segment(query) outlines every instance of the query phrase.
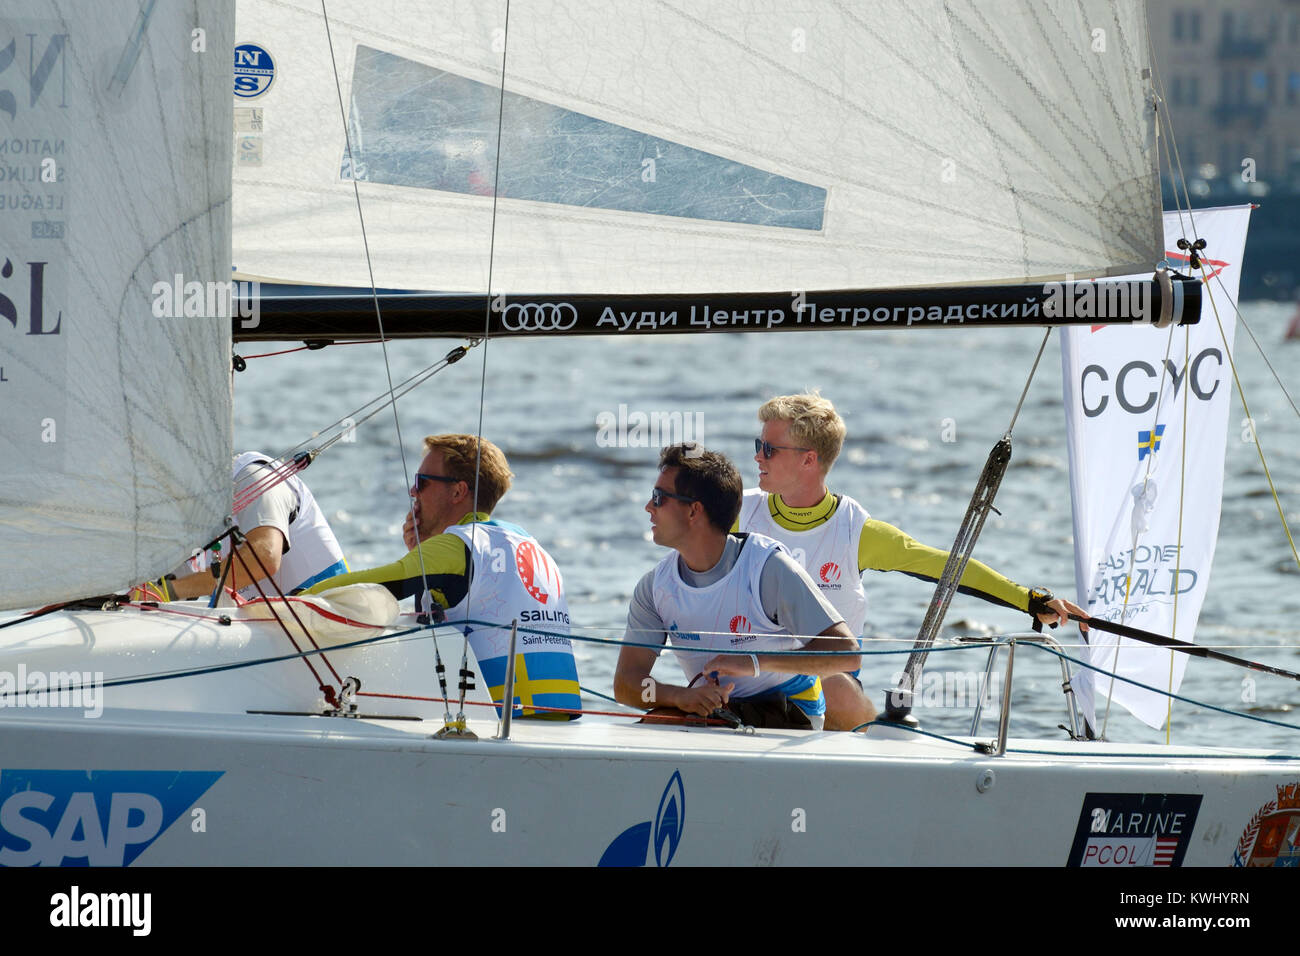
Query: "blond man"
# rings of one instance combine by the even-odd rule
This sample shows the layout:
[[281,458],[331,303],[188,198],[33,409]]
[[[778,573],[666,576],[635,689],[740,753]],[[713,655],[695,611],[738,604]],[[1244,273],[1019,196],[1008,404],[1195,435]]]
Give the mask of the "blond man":
[[513,478],[504,453],[492,443],[467,434],[444,434],[424,439],[425,454],[409,492],[412,502],[402,533],[408,553],[393,564],[334,577],[309,588],[308,594],[359,582],[382,583],[399,599],[414,596],[421,611],[431,611],[465,632],[494,702],[502,703],[508,656],[510,622],[515,619],[531,631],[542,632],[541,639],[521,641],[516,654],[515,706],[526,716],[563,717],[581,708],[578,679],[569,633],[570,618],[561,575],[552,558],[532,536],[518,526],[491,517]]
[[[919,543],[894,526],[871,517],[852,497],[830,493],[825,480],[841,450],[846,434],[845,424],[830,401],[815,393],[773,397],[760,407],[761,435],[754,443],[759,475],[759,488],[746,490],[736,529],[774,537],[788,547],[826,597],[843,616],[853,634],[861,636],[867,609],[861,574],[865,570],[898,571],[937,582],[948,559],[947,552]],[[960,583],[961,589],[998,604],[1035,613],[1045,624],[1065,623],[1067,613],[1083,614],[1081,607],[1053,597],[1050,591],[1022,587],[975,560],[969,560]],[[874,718],[876,711],[855,677],[845,674],[822,679],[827,703],[826,729],[850,730]]]

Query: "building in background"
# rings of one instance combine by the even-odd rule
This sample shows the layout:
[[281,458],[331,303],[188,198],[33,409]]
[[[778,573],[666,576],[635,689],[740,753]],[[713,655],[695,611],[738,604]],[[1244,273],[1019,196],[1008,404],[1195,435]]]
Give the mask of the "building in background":
[[1178,169],[1174,164],[1173,145],[1194,207],[1256,202],[1241,298],[1294,298],[1300,288],[1300,268],[1294,261],[1300,221],[1300,0],[1147,0],[1158,87],[1163,87],[1164,105],[1172,121],[1173,137],[1162,142],[1162,173],[1167,208],[1174,203]]

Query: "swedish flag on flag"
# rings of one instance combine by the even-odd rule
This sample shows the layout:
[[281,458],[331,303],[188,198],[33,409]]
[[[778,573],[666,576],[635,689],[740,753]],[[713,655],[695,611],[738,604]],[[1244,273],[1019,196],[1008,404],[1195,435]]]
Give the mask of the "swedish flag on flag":
[[1154,432],[1147,430],[1139,430],[1138,435],[1138,461],[1143,460],[1147,455],[1159,450],[1161,439],[1166,426],[1158,423]]

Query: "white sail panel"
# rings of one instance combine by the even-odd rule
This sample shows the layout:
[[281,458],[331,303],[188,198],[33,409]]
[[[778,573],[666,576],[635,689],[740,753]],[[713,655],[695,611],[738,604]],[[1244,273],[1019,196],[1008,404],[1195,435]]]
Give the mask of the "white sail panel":
[[[1234,339],[1238,286],[1251,206],[1166,213],[1165,226],[1170,262],[1198,276],[1176,244],[1181,237],[1206,239],[1207,306],[1199,325],[1167,329],[1099,326],[1062,329],[1062,369],[1068,434],[1078,602],[1091,616],[1194,642],[1197,620],[1208,589],[1220,518],[1226,441],[1234,388],[1229,359]],[[1097,668],[1177,693],[1188,656],[1092,629],[1085,657]],[[1084,670],[1073,683],[1087,714],[1091,711],[1094,688],[1154,728],[1165,724],[1169,703],[1167,696]]]
[[230,58],[234,13],[232,4],[141,4],[135,0],[7,5],[0,12],[0,108],[5,126],[0,158],[6,168],[0,229],[0,401],[6,423],[0,434],[0,608],[22,607],[106,592],[166,571],[219,531],[230,508],[230,314],[192,314],[207,309],[206,291],[185,308],[185,284],[229,282]]
[[[1159,194],[1143,5],[1087,0],[788,5],[779,0],[538,2],[512,5],[474,0],[391,3],[331,0],[328,28],[316,0],[240,0],[237,39],[262,45],[275,67],[266,92],[236,104],[246,144],[234,178],[234,264],[239,273],[295,282],[475,292],[493,290],[540,293],[659,293],[891,287],[1124,274],[1152,268],[1160,250]],[[355,185],[366,227],[363,243]]]

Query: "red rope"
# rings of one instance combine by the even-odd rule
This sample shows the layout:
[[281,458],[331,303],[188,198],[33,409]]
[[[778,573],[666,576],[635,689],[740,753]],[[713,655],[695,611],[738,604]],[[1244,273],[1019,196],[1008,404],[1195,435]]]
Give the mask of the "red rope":
[[[310,348],[310,346],[305,345],[299,347],[259,354],[241,356],[246,360],[292,353]],[[371,340],[361,340],[331,343],[331,346],[348,345],[375,344],[385,340],[380,339],[375,339]]]
[[233,510],[237,513],[243,510],[272,488],[286,480],[305,468],[308,460],[304,458],[300,461],[295,459],[291,459],[280,464],[272,466],[269,474],[265,475],[244,489],[234,501]]

